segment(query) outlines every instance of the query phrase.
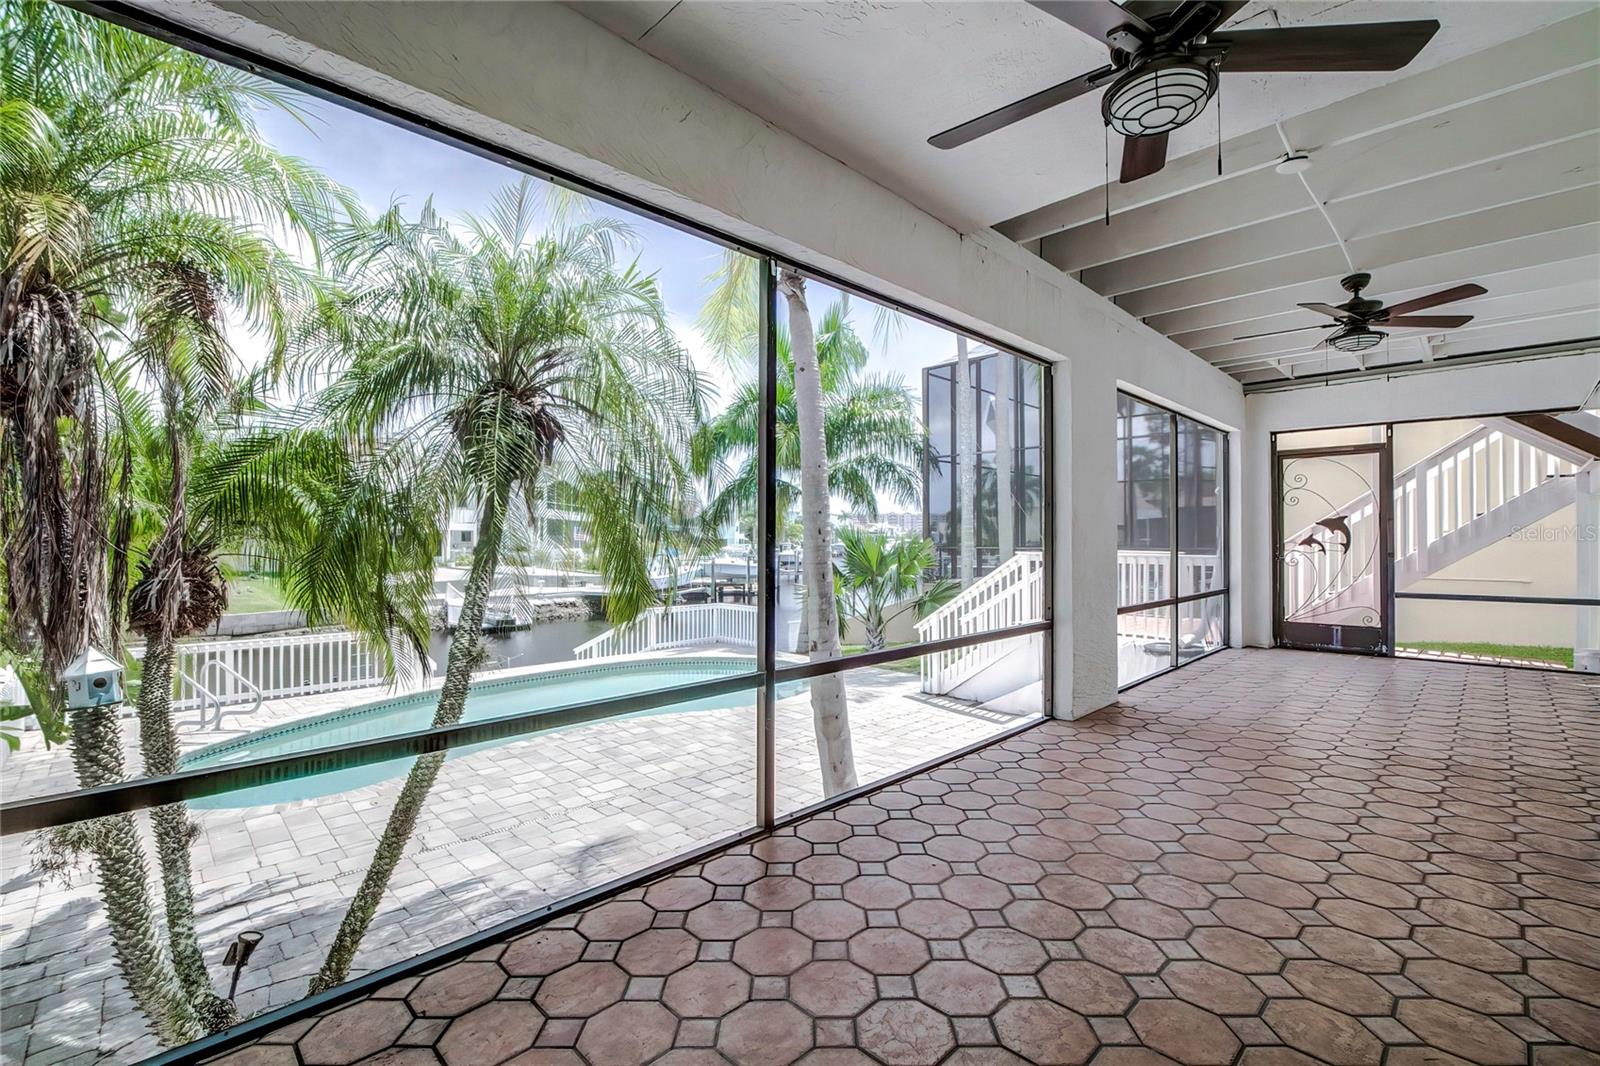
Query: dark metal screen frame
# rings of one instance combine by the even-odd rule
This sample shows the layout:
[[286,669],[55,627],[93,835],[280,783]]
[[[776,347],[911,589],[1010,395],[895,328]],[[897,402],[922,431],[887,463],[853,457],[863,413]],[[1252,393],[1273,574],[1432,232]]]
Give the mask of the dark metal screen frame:
[[[1386,424],[1382,442],[1311,448],[1280,450],[1274,434],[1271,446],[1271,572],[1273,605],[1272,620],[1274,646],[1334,653],[1387,657],[1393,654],[1395,631],[1395,601],[1392,478],[1392,428]],[[1379,610],[1382,616],[1380,626],[1348,628],[1376,628],[1379,632],[1379,645],[1376,649],[1326,646],[1290,642],[1284,630],[1281,551],[1284,537],[1281,502],[1282,462],[1284,458],[1319,458],[1374,454],[1378,460],[1378,484],[1372,489],[1379,525],[1377,548],[1379,556],[1376,576],[1379,583]]]
[[[1166,608],[1169,612],[1172,636],[1169,662],[1165,667],[1118,686],[1119,693],[1199,661],[1232,646],[1229,600],[1231,589],[1231,458],[1232,434],[1221,427],[1175,410],[1134,393],[1119,389],[1116,396],[1129,398],[1167,416],[1171,458],[1168,482],[1170,502],[1168,528],[1171,581],[1169,587],[1172,595],[1155,600],[1118,606],[1115,613],[1119,616]],[[1179,422],[1180,418],[1217,433],[1221,440],[1218,461],[1219,556],[1221,564],[1222,587],[1197,593],[1179,594],[1182,582],[1179,571],[1181,555],[1179,516]],[[1222,599],[1222,642],[1216,648],[1182,662],[1178,652],[1177,629],[1179,619],[1177,608],[1185,604],[1210,599]]]
[[[1051,715],[1054,704],[1054,362],[1017,349],[971,329],[873,293],[819,269],[778,257],[766,249],[549,165],[125,3],[76,2],[67,6],[154,38],[550,182],[757,259],[761,281],[758,382],[762,403],[757,464],[763,478],[755,531],[762,550],[757,650],[749,672],[683,686],[638,693],[551,711],[542,710],[332,746],[310,751],[0,804],[0,837],[52,827],[349,767],[594,722],[704,697],[745,691],[754,692],[757,777],[753,825],[749,829],[452,942],[145,1060],[163,1066],[199,1062],[250,1042],[281,1025],[359,998],[400,977],[416,974],[602,898],[645,883],[727,846],[750,840],[1036,726]],[[776,353],[774,268],[783,261],[817,280],[1041,367],[1040,420],[1041,542],[1044,591],[1041,619],[1021,626],[780,668],[776,665],[775,443]],[[800,810],[783,814],[776,812],[775,687],[778,681],[836,673],[925,654],[1034,635],[1041,636],[1042,714],[986,738]]]

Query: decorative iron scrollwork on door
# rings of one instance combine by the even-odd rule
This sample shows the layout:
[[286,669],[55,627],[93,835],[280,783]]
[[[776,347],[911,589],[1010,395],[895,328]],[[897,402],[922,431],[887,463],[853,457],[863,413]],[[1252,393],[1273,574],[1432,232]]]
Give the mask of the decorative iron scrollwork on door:
[[1381,542],[1378,503],[1375,488],[1378,471],[1375,455],[1356,454],[1347,456],[1310,456],[1285,459],[1281,472],[1279,505],[1285,536],[1281,549],[1282,620],[1330,626],[1378,627],[1383,617],[1379,576]]

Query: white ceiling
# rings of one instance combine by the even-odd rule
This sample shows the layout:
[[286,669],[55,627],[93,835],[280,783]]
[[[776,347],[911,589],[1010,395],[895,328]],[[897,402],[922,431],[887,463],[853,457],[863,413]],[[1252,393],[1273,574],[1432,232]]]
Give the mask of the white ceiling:
[[[1410,66],[1396,73],[1224,75],[1221,94],[1225,179],[1216,176],[1216,105],[1173,137],[1167,170],[1130,185],[1111,184],[1112,226],[1104,225],[1105,135],[1093,93],[950,152],[927,146],[928,135],[1105,62],[1103,46],[1019,0],[947,3],[781,3],[708,0],[607,0],[570,5],[601,25],[963,230],[994,225],[1191,349],[1247,381],[1351,366],[1350,358],[1301,353],[1303,337],[1234,343],[1234,336],[1327,321],[1293,306],[1302,301],[1342,302],[1337,280],[1353,266],[1376,275],[1368,294],[1391,302],[1464,281],[1479,280],[1491,295],[1434,312],[1477,314],[1469,329],[1434,339],[1399,336],[1367,361],[1397,361],[1600,335],[1600,10],[1595,4],[1529,0],[1249,3],[1227,25],[1257,27],[1437,18],[1443,28]],[[1271,169],[1285,138],[1314,156],[1306,186]]]

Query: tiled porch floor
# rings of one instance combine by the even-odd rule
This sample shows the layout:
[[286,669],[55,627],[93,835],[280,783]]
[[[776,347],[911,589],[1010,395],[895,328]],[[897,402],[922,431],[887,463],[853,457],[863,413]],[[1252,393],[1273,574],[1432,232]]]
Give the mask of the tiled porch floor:
[[906,1063],[1287,1064],[1600,1063],[1600,678],[1287,652],[1221,653],[1129,692],[1120,706],[1075,723],[1048,723],[985,750],[315,1020],[303,1021],[225,1059],[232,1066],[345,1064],[515,1066],[736,1063]]

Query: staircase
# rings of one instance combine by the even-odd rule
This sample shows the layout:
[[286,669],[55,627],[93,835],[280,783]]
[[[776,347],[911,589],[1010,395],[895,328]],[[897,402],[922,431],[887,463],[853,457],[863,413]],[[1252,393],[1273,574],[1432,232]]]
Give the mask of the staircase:
[[[1042,551],[1018,552],[915,626],[919,641],[930,642],[1002,629],[1043,619],[1044,571]],[[948,694],[987,703],[1038,685],[1042,676],[1037,636],[1018,640],[996,641],[920,656],[923,693]]]
[[[1477,427],[1392,476],[1395,591],[1401,591],[1575,502],[1575,475],[1600,458],[1600,417],[1585,413],[1484,419]],[[1347,598],[1361,595],[1359,567],[1353,565],[1319,579],[1312,568],[1285,568],[1286,597],[1295,614],[1313,608],[1335,612]],[[1369,559],[1377,546],[1378,526],[1372,493],[1364,493],[1338,510],[1347,519],[1351,540],[1345,556],[1354,561]],[[1282,546],[1287,557],[1316,528],[1311,525],[1288,535]],[[1302,582],[1325,583],[1325,587],[1297,587]]]
[[[1395,584],[1399,591],[1574,503],[1576,471],[1595,461],[1596,455],[1550,435],[1546,427],[1535,428],[1516,418],[1492,418],[1394,477]],[[1592,414],[1543,417],[1580,435],[1586,422],[1600,423]]]

